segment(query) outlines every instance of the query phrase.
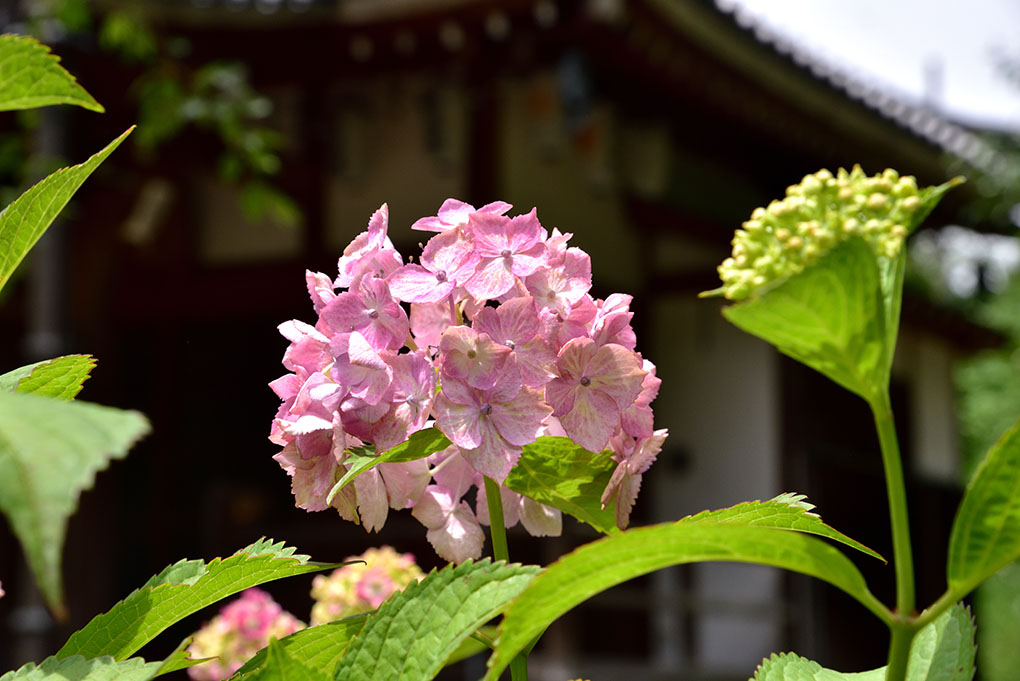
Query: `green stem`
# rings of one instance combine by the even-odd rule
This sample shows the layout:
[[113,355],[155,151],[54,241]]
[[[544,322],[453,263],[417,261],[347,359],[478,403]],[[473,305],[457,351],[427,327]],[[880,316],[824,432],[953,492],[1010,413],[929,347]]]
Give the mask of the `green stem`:
[[917,629],[911,626],[898,623],[891,626],[891,637],[886,677],[886,681],[903,681],[906,677],[911,645]]
[[500,485],[486,475],[484,481],[489,517],[490,532],[493,548],[493,559],[509,562],[509,553],[501,500]]
[[902,681],[905,677],[910,645],[917,628],[910,623],[915,613],[915,583],[904,475],[891,405],[886,391],[870,402],[881,447],[890,513],[896,582],[896,621],[890,624],[891,636],[888,668],[885,681]]
[[[489,516],[490,534],[492,542],[494,559],[509,562],[509,556],[505,525],[501,500],[500,484],[485,475],[484,482]],[[528,681],[527,653],[520,653],[510,663],[512,681]]]

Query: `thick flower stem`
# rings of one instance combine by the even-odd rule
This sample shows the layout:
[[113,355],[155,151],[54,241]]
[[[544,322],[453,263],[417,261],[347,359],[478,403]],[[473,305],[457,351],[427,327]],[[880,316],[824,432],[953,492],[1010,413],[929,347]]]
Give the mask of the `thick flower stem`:
[[896,622],[890,625],[891,638],[886,681],[901,681],[905,678],[910,646],[917,629],[912,623],[915,609],[915,590],[914,573],[903,468],[888,393],[884,392],[870,403],[881,446],[891,521],[896,582]]
[[[492,542],[494,559],[509,562],[509,553],[501,500],[500,485],[485,475],[484,481],[489,517],[490,534]],[[522,652],[512,660],[510,665],[512,681],[528,681],[527,654]]]

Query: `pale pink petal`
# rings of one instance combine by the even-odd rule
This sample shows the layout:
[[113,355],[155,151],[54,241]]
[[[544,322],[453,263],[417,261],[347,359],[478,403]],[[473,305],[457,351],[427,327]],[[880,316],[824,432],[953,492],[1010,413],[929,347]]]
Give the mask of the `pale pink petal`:
[[499,434],[491,422],[484,418],[479,421],[481,441],[477,448],[468,448],[461,446],[462,455],[476,471],[500,483],[505,480],[510,471],[520,458],[521,449],[508,443]]
[[442,334],[446,329],[453,325],[453,319],[449,304],[445,301],[435,304],[411,304],[410,323],[410,328],[416,344],[421,348],[439,346]]
[[422,496],[430,478],[428,466],[425,458],[408,462],[382,463],[377,467],[385,484],[391,509],[401,509],[411,507]]
[[603,393],[612,398],[621,410],[631,405],[641,392],[643,379],[647,373],[641,366],[641,361],[638,355],[625,347],[609,343],[599,348],[583,372],[590,380],[590,388]]
[[560,536],[562,532],[562,515],[560,510],[540,503],[528,497],[521,495],[520,500],[519,516],[521,523],[532,536]]
[[599,391],[581,390],[576,393],[572,409],[567,413],[559,417],[560,423],[573,441],[591,452],[598,453],[604,449],[610,437],[619,427],[619,409],[611,398]]
[[489,418],[503,438],[513,445],[521,446],[535,442],[541,430],[542,422],[552,414],[552,408],[543,400],[541,391],[526,387],[521,389],[518,395],[510,402],[492,404]]
[[448,491],[452,498],[458,499],[464,496],[473,484],[480,481],[478,474],[460,454],[459,449],[455,446],[451,446],[446,449],[429,457],[428,462],[434,466],[433,479],[441,488]]
[[514,276],[512,272],[513,260],[509,257],[496,257],[482,260],[476,270],[473,276],[465,282],[464,286],[468,293],[477,299],[495,299],[510,290],[514,284]]
[[385,485],[377,467],[355,477],[353,483],[357,496],[359,514],[366,531],[372,532],[382,529],[388,514],[389,505]]
[[319,313],[323,307],[335,297],[333,284],[329,277],[323,273],[313,272],[306,270],[306,285],[313,304],[315,312]]
[[[447,395],[450,388],[444,383],[443,387],[435,402],[434,411],[437,427],[455,444],[463,448],[474,449],[482,444],[482,435],[479,429],[480,407],[479,403],[464,405],[451,401]],[[452,380],[447,383],[457,383]]]
[[454,283],[446,279],[446,272],[442,273],[442,279],[438,278],[436,273],[432,272],[417,264],[408,264],[393,272],[387,279],[392,295],[398,300],[416,303],[435,303],[447,297],[454,288]]
[[467,503],[462,501],[449,515],[445,524],[440,528],[429,530],[425,536],[441,558],[456,563],[460,563],[470,559],[478,559],[481,555],[485,538],[476,518]]

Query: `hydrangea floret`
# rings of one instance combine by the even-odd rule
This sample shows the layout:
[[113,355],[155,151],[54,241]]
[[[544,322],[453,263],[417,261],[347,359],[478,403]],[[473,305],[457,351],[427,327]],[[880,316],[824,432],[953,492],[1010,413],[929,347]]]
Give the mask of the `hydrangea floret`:
[[425,577],[411,553],[399,553],[390,546],[369,549],[362,554],[347,558],[345,562],[357,561],[336,569],[329,576],[319,575],[314,578],[311,595],[315,601],[311,613],[311,624],[315,626],[376,609],[394,593]]
[[[654,430],[651,406],[660,382],[651,363],[637,353],[629,295],[616,293],[603,300],[591,297],[592,269],[589,254],[569,244],[572,234],[543,228],[536,210],[510,217],[511,205],[496,201],[480,208],[449,198],[435,215],[418,219],[411,228],[432,233],[416,262],[404,261],[388,236],[389,209],[384,204],[340,256],[337,278],[307,271],[306,282],[318,320],[312,325],[294,320],[278,327],[290,344],[282,361],[289,373],[270,384],[282,401],[269,436],[282,450],[274,457],[291,477],[297,506],[313,512],[333,506],[341,516],[376,531],[384,525],[389,509],[408,509],[427,529],[427,538],[442,558],[458,562],[481,555],[484,538],[480,525],[488,522],[483,476],[502,484],[521,457],[523,448],[545,435],[565,436],[594,453],[608,449],[620,468],[603,499],[608,505],[619,493],[618,524],[625,528],[641,475],[661,448],[666,432]],[[379,454],[427,427],[438,428],[453,445],[417,461],[380,463],[329,496],[346,471],[349,452],[371,446]],[[520,522],[533,535],[559,534],[561,513],[503,488],[506,527]],[[474,508],[466,499],[476,488]]]
[[868,177],[858,165],[850,171],[840,169],[835,176],[826,169],[804,177],[800,184],[788,187],[784,199],[771,202],[767,208],[757,208],[736,232],[732,242],[732,255],[717,268],[724,285],[714,293],[720,293],[730,300],[741,300],[761,292],[810,266],[835,245],[854,235],[862,237],[879,257],[894,258],[900,251],[916,213],[922,204],[915,177],[901,176],[894,170],[888,169],[878,175]]
[[200,629],[194,636],[188,650],[192,659],[216,658],[188,668],[188,675],[197,681],[220,681],[229,678],[246,662],[260,650],[268,645],[270,638],[278,639],[305,628],[304,624],[282,609],[269,594],[259,588],[251,588],[244,591],[240,597],[223,607],[218,615]]

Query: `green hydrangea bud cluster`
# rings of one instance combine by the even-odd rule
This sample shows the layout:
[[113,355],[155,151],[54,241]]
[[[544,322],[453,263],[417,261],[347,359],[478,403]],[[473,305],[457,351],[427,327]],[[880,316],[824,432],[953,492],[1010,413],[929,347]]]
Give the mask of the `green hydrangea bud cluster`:
[[773,202],[766,208],[758,208],[734,235],[732,255],[717,268],[723,283],[721,291],[727,299],[742,300],[767,285],[798,273],[816,261],[838,243],[853,235],[859,235],[869,243],[877,255],[892,258],[898,254],[908,233],[908,227],[921,204],[915,177],[901,176],[892,168],[870,178],[856,165],[850,173],[841,168],[836,176],[824,169],[804,177],[800,184],[788,187],[785,198]]

